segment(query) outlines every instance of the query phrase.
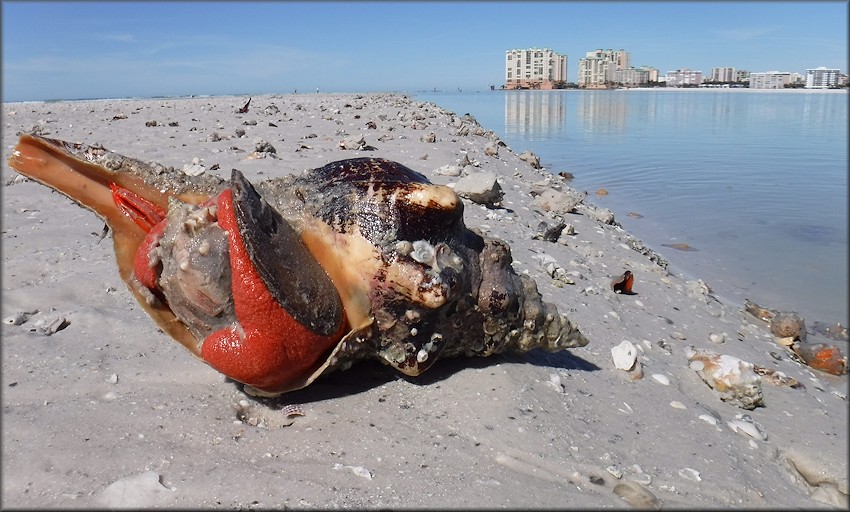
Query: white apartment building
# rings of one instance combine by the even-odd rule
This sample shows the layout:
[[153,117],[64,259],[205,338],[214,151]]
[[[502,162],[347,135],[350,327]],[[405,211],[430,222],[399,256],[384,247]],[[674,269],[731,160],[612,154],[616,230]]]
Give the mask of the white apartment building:
[[783,89],[785,85],[791,83],[791,73],[787,72],[769,71],[770,72],[750,73],[749,78],[749,88],[754,89]]
[[622,49],[617,51],[598,49],[587,53],[585,58],[580,59],[579,64],[578,86],[582,88],[605,88],[617,82],[615,72],[619,70],[629,69],[630,57],[629,53]]
[[711,82],[735,82],[737,78],[737,74],[735,68],[731,67],[716,67],[712,68],[711,77]]
[[507,50],[505,56],[505,89],[553,89],[556,82],[567,82],[567,56],[559,54],[547,48],[530,48],[528,49],[519,49]]
[[699,86],[702,82],[703,76],[701,71],[694,71],[687,69],[680,69],[682,70],[668,71],[666,75],[666,87]]
[[824,67],[820,67],[813,69],[807,69],[806,72],[805,88],[827,88],[838,85],[840,70],[836,69],[831,69]]
[[629,68],[627,69],[616,70],[614,73],[614,83],[628,87],[636,87],[648,84],[650,71],[645,68]]

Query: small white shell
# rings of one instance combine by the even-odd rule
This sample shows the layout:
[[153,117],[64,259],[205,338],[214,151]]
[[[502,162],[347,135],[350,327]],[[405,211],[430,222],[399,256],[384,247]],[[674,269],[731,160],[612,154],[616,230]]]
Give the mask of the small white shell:
[[696,470],[691,468],[684,468],[678,471],[680,477],[696,482],[701,481],[700,473]]
[[663,385],[667,385],[671,384],[669,379],[666,375],[660,374],[652,374],[651,377],[658,382]]
[[761,425],[756,423],[747,415],[736,415],[736,419],[727,421],[727,424],[733,432],[745,434],[754,439],[763,441],[767,440],[767,435]]
[[672,401],[671,403],[670,401],[670,406],[674,408],[686,410],[688,408],[684,404],[678,401]]
[[713,332],[709,334],[709,338],[712,342],[717,344],[721,344],[725,342],[725,338],[724,334],[720,333],[715,333]]
[[629,371],[635,364],[637,357],[637,349],[629,340],[624,340],[618,345],[611,348],[611,352],[615,367],[622,370]]
[[698,416],[698,418],[714,426],[717,426],[718,422],[717,418],[709,414],[703,414]]

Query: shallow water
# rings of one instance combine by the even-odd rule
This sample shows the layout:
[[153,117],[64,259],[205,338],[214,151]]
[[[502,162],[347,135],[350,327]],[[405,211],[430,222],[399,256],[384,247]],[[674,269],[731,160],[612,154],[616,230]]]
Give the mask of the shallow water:
[[[574,174],[573,188],[589,192],[591,201],[614,211],[617,221],[670,261],[670,270],[704,280],[721,299],[741,306],[746,298],[771,308],[799,311],[809,321],[848,323],[848,93],[829,91],[673,90],[621,90],[617,91],[495,91],[460,93],[416,93],[414,99],[435,103],[458,114],[470,113],[486,128],[494,130],[515,152],[530,150],[539,155],[544,166],[553,172],[567,171]],[[681,251],[662,244],[685,243],[697,250]],[[600,187],[609,191],[607,196],[594,195]]]

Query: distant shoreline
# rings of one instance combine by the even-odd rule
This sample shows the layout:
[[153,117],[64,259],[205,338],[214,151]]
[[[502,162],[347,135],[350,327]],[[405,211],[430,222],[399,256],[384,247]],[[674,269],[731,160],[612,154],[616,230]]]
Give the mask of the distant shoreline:
[[[513,90],[499,89],[491,90],[487,89],[454,91],[426,91],[356,92],[336,92],[318,93],[319,96],[342,95],[396,94],[409,96],[423,94],[445,94],[519,92],[541,92],[545,93],[560,92],[595,92],[606,91],[615,92],[638,91],[662,91],[666,92],[685,91],[718,92],[788,93],[847,93],[850,89],[846,88],[838,89],[806,89],[802,88],[784,89],[717,88],[644,87],[635,87],[631,88],[607,89],[529,89]],[[270,92],[254,94],[231,94],[209,95],[205,94],[172,96],[92,98],[3,101],[2,105],[35,104],[92,101],[162,100],[198,99],[205,98],[292,96],[316,96],[317,93]]]

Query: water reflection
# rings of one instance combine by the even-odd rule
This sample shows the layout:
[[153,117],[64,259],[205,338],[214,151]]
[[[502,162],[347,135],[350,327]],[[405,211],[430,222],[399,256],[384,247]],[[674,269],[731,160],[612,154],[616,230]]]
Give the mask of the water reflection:
[[577,119],[585,132],[594,133],[622,133],[627,129],[628,109],[628,93],[619,91],[591,91],[582,95],[577,108]]
[[508,136],[514,135],[529,136],[556,136],[565,132],[566,104],[564,91],[511,91],[505,93],[505,131]]

